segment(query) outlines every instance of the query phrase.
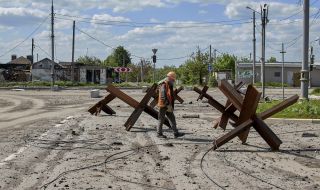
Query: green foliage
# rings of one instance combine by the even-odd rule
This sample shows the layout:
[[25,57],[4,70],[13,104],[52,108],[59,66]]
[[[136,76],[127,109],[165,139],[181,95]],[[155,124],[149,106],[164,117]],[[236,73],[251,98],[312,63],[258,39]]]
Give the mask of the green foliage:
[[80,56],[77,60],[76,62],[88,65],[101,65],[102,63],[102,61],[98,58],[94,56]]
[[157,69],[157,72],[159,80],[161,80],[166,77],[167,73],[171,71],[174,71],[176,73],[177,77],[178,80],[180,77],[179,73],[179,69],[177,67],[173,65],[169,66],[165,65],[163,68]]
[[218,57],[215,65],[214,66],[214,70],[216,71],[231,70],[232,72],[232,79],[236,78],[235,77],[235,64],[237,59],[236,56],[225,53],[223,55]]
[[[265,86],[272,87],[282,87],[282,83],[276,82],[267,82],[266,81]],[[262,86],[262,83],[261,82],[258,82],[253,85],[255,86],[260,86],[258,87]],[[284,87],[288,87],[289,85],[286,83],[284,83]]]
[[270,63],[276,63],[277,61],[275,57],[271,57],[265,62]]
[[122,66],[126,67],[131,64],[131,54],[122,46],[118,46],[117,48],[113,50],[112,54],[107,57],[105,61],[104,59],[104,65],[112,67]]
[[198,49],[194,56],[193,56],[189,59],[182,65],[178,68],[178,72],[180,76],[180,80],[185,84],[197,84],[202,85],[203,83],[202,78],[208,75],[209,53],[203,53]]
[[317,88],[313,89],[314,90],[310,93],[313,95],[315,95],[320,96],[320,88]]
[[[2,82],[0,83],[0,87],[49,87],[51,86],[51,82],[45,81],[31,81],[27,82]],[[81,82],[77,83],[73,83],[70,81],[56,81],[55,84],[56,85],[63,87],[81,86],[97,86],[100,84],[85,83]]]
[[250,63],[251,61],[249,58],[245,57],[241,57],[239,60],[239,62],[244,63]]
[[[278,118],[299,118],[316,119],[320,119],[320,101],[316,100],[312,100],[308,101],[304,100],[306,101],[301,101],[274,115],[273,117]],[[281,102],[282,101],[276,100],[278,101],[272,101],[267,103],[263,103],[259,104],[257,112],[260,113],[272,107]]]

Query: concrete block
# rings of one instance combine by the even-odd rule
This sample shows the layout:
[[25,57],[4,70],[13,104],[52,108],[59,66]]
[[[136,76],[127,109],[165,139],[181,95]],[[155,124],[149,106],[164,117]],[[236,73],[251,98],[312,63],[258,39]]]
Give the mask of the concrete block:
[[98,98],[101,96],[99,94],[100,90],[98,89],[94,89],[90,91],[91,98]]

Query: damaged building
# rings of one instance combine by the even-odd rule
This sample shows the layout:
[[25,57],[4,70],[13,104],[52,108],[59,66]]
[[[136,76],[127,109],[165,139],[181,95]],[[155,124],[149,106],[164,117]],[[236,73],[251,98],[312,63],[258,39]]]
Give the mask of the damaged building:
[[0,81],[19,82],[23,82],[30,81],[31,79],[31,70],[32,56],[22,57],[24,56],[17,58],[16,54],[11,56],[11,61],[5,64],[0,64]]
[[[74,63],[74,81],[85,83],[105,84],[113,82],[112,78],[113,68],[109,68],[105,66],[93,65],[88,65],[81,63]],[[32,81],[51,81],[51,69],[52,63],[51,59],[45,58],[33,64],[32,71]],[[56,81],[71,81],[72,77],[72,62],[60,62],[58,63],[54,62],[54,73]]]

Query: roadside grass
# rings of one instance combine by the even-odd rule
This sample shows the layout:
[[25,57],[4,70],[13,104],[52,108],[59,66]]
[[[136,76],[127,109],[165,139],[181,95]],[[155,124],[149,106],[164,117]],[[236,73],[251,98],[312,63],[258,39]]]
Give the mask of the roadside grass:
[[[0,87],[49,87],[51,86],[51,82],[43,81],[30,81],[28,82],[0,82]],[[56,81],[55,84],[61,87],[105,87],[108,85],[106,84],[96,84],[90,83],[76,82],[74,83],[70,81]],[[112,83],[114,86],[119,87],[134,87],[151,86],[151,84],[149,83],[133,83],[129,82],[127,83]]]
[[[272,116],[274,118],[289,118],[308,119],[320,119],[320,100],[311,100],[307,101],[305,100],[301,100],[303,101],[299,101],[293,105],[278,113]],[[257,110],[257,113],[260,113],[268,109],[281,102],[280,100],[275,100],[270,102],[260,103]]]
[[[265,85],[267,87],[282,87],[282,83],[274,82],[266,82]],[[262,86],[262,83],[260,82],[258,82],[253,85],[259,87]],[[286,83],[284,83],[284,87],[288,87],[288,84]]]
[[313,95],[320,96],[320,88],[317,88],[313,89],[314,90],[310,93]]

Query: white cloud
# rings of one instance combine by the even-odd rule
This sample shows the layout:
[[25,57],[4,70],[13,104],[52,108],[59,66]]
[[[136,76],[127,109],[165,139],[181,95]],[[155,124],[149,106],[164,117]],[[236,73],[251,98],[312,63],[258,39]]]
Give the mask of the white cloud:
[[15,7],[9,8],[0,7],[0,24],[3,26],[15,26],[28,25],[28,24],[37,22],[41,20],[48,15],[46,12],[36,9],[31,9],[19,7]]
[[209,12],[205,10],[199,10],[198,13],[202,15],[207,14]]
[[[199,15],[209,8],[204,5],[215,3],[225,6],[224,14],[230,19],[246,18],[250,19],[252,12],[244,7],[249,6],[258,10],[260,5],[264,1],[242,0],[184,0],[125,0],[121,1],[115,0],[89,0],[85,1],[71,0],[55,0],[55,9],[57,13],[67,15],[74,15],[78,17],[92,18],[97,23],[93,25],[86,23],[77,22],[77,27],[105,43],[115,47],[122,44],[133,54],[148,58],[152,55],[151,48],[159,48],[158,57],[165,58],[180,57],[192,53],[198,45],[203,49],[210,44],[221,52],[228,52],[240,56],[248,56],[252,50],[252,23],[235,25],[205,24],[200,27],[193,27],[197,24],[192,21],[172,21],[165,23],[159,23],[158,19],[162,19],[161,15],[157,15],[157,19],[147,16],[153,24],[139,27],[130,27],[104,26],[98,25],[99,21],[105,20],[111,22],[125,22],[136,21],[128,16],[135,13],[125,14],[123,13],[145,9],[151,7],[159,7],[178,6],[182,2],[194,3],[200,6],[198,11]],[[5,49],[23,40],[28,34],[45,16],[49,14],[50,2],[41,0],[12,0],[12,3],[1,3],[0,14],[0,48]],[[278,20],[303,9],[295,4],[287,4],[276,1],[267,1],[270,6],[270,22],[267,26],[267,57],[274,56],[280,59],[281,54],[273,49],[280,49],[281,42],[288,42],[301,33],[302,24],[301,19],[295,19],[303,15],[284,21]],[[72,20],[77,18],[63,17],[71,20],[60,20],[56,14],[56,41],[57,57],[66,61],[70,60],[72,35]],[[113,50],[77,31],[76,36],[76,57],[86,54],[87,47],[89,54],[105,59]],[[50,21],[44,24],[47,28],[39,30],[41,32],[35,35],[36,43],[50,53]],[[287,51],[286,60],[299,61],[301,53],[301,39],[294,46]],[[316,24],[311,27],[310,40],[317,38],[320,28],[318,19]],[[28,41],[14,53],[20,55],[29,54],[30,50]],[[259,19],[257,19],[257,57],[259,57],[261,44]],[[185,59],[168,61],[159,61],[158,66],[169,64],[182,64]],[[41,56],[46,56],[40,50],[36,50]],[[311,14],[315,11],[314,7]]]

